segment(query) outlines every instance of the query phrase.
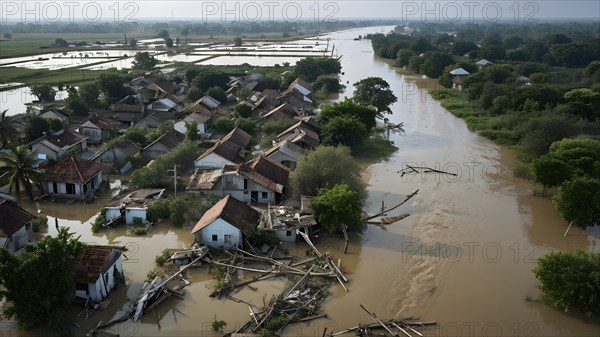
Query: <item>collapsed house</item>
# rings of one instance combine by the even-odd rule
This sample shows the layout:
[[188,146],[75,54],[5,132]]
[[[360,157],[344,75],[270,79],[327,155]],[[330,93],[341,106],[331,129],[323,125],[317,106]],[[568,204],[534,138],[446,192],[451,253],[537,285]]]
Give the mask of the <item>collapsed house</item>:
[[163,189],[141,189],[133,191],[124,191],[112,199],[105,207],[106,212],[105,217],[108,225],[119,220],[124,219],[124,222],[129,225],[133,224],[137,222],[143,224],[147,222],[147,210],[149,205],[161,198],[165,190]]
[[307,234],[311,233],[312,227],[317,224],[313,215],[302,215],[300,209],[289,206],[276,206],[268,205],[267,210],[262,215],[260,223],[261,228],[274,231],[280,241],[289,242],[295,242],[297,239],[297,231],[301,231]]

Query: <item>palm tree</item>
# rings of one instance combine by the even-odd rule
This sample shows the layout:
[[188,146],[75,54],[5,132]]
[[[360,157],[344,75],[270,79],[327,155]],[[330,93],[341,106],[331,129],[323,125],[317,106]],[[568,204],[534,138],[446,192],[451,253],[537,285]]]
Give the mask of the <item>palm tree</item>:
[[0,116],[0,150],[7,144],[19,141],[18,133],[14,125],[14,117],[6,115],[8,110],[3,110]]
[[39,170],[33,167],[36,162],[35,154],[28,149],[26,145],[22,145],[18,146],[10,146],[11,153],[7,156],[0,156],[0,180],[1,184],[10,183],[9,191],[15,190],[16,193],[20,192],[22,186],[27,192],[30,198],[33,199],[32,182],[35,183],[41,178],[42,174]]

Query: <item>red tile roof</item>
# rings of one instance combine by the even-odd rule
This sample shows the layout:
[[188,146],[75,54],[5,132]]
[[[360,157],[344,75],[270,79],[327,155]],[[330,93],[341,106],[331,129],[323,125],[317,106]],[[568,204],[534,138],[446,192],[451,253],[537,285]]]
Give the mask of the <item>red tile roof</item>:
[[180,144],[185,139],[185,135],[184,135],[173,129],[170,129],[157,139],[143,149],[145,150],[158,143],[162,144],[166,147],[172,150]]
[[256,172],[266,178],[274,182],[283,186],[287,186],[289,179],[290,169],[286,167],[267,157],[261,155],[255,158],[247,164]]
[[0,200],[0,237],[9,237],[33,219],[33,215],[32,215],[14,202],[6,200]]
[[212,208],[205,212],[204,214],[194,227],[191,233],[195,233],[203,229],[217,219],[220,218],[232,225],[243,231],[247,231],[253,226],[257,226],[260,215],[259,212],[242,202],[229,195],[215,204]]
[[220,156],[234,163],[243,163],[245,156],[245,149],[251,141],[252,136],[237,127],[225,136],[195,160],[199,160],[214,152]]
[[88,283],[95,282],[117,259],[121,254],[122,252],[114,247],[110,246],[103,246],[89,245],[91,246],[86,246],[82,253],[73,261],[73,267],[75,282],[78,283]]
[[86,182],[103,170],[111,166],[110,165],[89,161],[73,156],[69,156],[68,158],[46,169],[45,173],[42,179],[45,181],[81,184]]

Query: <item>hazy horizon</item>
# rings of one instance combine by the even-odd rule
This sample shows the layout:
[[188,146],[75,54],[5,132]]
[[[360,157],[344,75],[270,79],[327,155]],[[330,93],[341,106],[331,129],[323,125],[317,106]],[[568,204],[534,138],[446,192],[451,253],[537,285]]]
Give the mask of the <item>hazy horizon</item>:
[[169,21],[231,22],[308,21],[364,20],[376,20],[374,19],[447,23],[494,22],[533,23],[544,21],[585,20],[600,20],[600,1],[585,0],[567,1],[546,0],[538,1],[390,1],[383,0],[369,1],[365,10],[365,1],[346,0],[340,1],[205,1],[188,0],[164,1],[153,0],[118,2],[110,0],[90,1],[4,1],[0,1],[0,15],[2,23],[33,23],[104,22]]

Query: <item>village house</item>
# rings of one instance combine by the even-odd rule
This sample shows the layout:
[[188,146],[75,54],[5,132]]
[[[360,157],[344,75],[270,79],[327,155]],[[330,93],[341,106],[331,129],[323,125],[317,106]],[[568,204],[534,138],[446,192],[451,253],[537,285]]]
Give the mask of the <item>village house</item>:
[[199,241],[203,244],[210,247],[221,249],[230,249],[242,245],[244,233],[246,233],[257,226],[260,217],[260,213],[249,206],[233,197],[228,195],[218,202],[202,216],[193,229],[191,233],[195,235],[195,241]]
[[290,206],[278,206],[268,205],[267,211],[263,212],[261,218],[259,228],[274,231],[280,241],[287,242],[295,242],[297,239],[297,230],[298,230],[310,235],[312,226],[317,224],[313,215],[301,215],[301,210]]
[[182,120],[174,124],[174,129],[183,134],[187,133],[187,125],[195,126],[199,134],[203,135],[208,134],[211,132],[212,119],[214,114],[212,113],[201,114],[197,113],[192,113],[186,117]]
[[138,123],[134,126],[142,128],[146,126],[153,128],[157,128],[161,125],[166,122],[174,122],[179,114],[174,112],[148,112],[148,115],[145,117]]
[[302,148],[312,150],[316,148],[320,144],[319,133],[319,128],[314,125],[303,119],[299,121],[282,132],[276,136],[274,141],[278,143],[286,140],[292,143],[297,145]]
[[313,101],[308,96],[304,95],[301,91],[294,87],[290,87],[278,96],[276,99],[282,103],[286,102],[298,109],[306,108],[311,105]]
[[159,156],[173,150],[185,139],[184,135],[172,129],[166,132],[161,136],[142,150],[141,155],[146,158],[155,159]]
[[56,118],[60,120],[64,126],[66,126],[70,125],[70,117],[65,114],[61,112],[56,109],[52,109],[44,112],[39,115],[39,117],[41,117],[49,121],[50,120]]
[[299,78],[297,78],[290,84],[289,88],[293,88],[296,89],[305,96],[309,96],[312,92],[313,89],[311,84]]
[[197,170],[192,177],[186,190],[191,193],[203,193],[209,195],[221,196],[230,195],[239,200],[246,203],[252,203],[275,204],[279,200],[285,197],[284,192],[289,180],[289,170],[285,167],[268,159],[263,157],[249,163],[238,165],[227,165],[223,168],[203,171]]
[[286,102],[278,106],[270,111],[263,116],[267,121],[278,120],[287,120],[292,119],[300,115],[298,112],[293,106]]
[[299,146],[287,140],[283,140],[276,144],[264,153],[264,156],[270,159],[283,165],[291,170],[295,169],[299,160],[301,156],[305,154],[306,150]]
[[124,165],[127,161],[136,156],[140,155],[141,148],[136,144],[128,140],[124,139],[114,143],[110,147],[101,149],[92,156],[89,160],[100,163],[114,164],[118,167]]
[[252,136],[237,127],[221,139],[214,145],[197,158],[194,163],[194,167],[199,170],[219,168],[228,165],[239,164],[244,162],[247,153],[246,150],[252,138]]
[[477,65],[479,69],[481,69],[493,64],[493,62],[491,62],[486,59],[482,59],[476,62],[475,61],[475,65]]
[[103,185],[102,171],[110,166],[108,165],[85,160],[74,156],[68,156],[66,159],[46,169],[42,178],[42,191],[52,197],[62,197],[83,200],[93,197],[94,193]]
[[147,220],[147,212],[148,206],[162,197],[165,190],[163,189],[138,189],[140,190],[128,191],[124,191],[112,199],[105,207],[106,212],[105,217],[107,222],[115,221],[115,220],[123,218],[126,224],[131,225],[137,222],[144,224]]
[[187,112],[194,113],[205,114],[210,113],[216,109],[221,105],[221,102],[208,95],[206,95],[191,104],[186,110]]
[[33,234],[31,222],[35,217],[14,202],[7,200],[0,200],[0,228],[0,248],[8,250],[10,252],[16,252],[23,248],[28,243],[33,241]]
[[77,131],[82,134],[88,137],[88,143],[97,144],[117,136],[121,123],[117,121],[111,119],[105,118],[101,118],[94,114],[85,122],[80,125]]
[[115,104],[111,106],[111,110],[115,115],[117,120],[124,123],[136,123],[142,120],[146,115],[145,104]]
[[160,98],[148,103],[146,107],[148,111],[159,112],[182,112],[182,105],[168,98]]
[[458,68],[451,71],[450,70],[450,74],[454,77],[452,77],[453,89],[463,90],[464,82],[466,78],[470,73],[464,69],[462,68]]
[[155,82],[157,78],[153,75],[143,75],[145,76],[138,77],[133,79],[124,85],[125,86],[136,92],[137,92],[147,87],[151,84]]
[[30,144],[30,149],[38,154],[43,154],[49,160],[56,162],[64,159],[72,151],[78,153],[86,149],[87,149],[87,137],[77,132],[69,130],[70,131],[60,131],[54,134],[45,136],[37,140]]
[[93,303],[99,303],[106,299],[111,290],[115,288],[120,283],[124,282],[124,278],[122,262],[122,251],[111,246],[87,245],[77,258],[73,259],[73,269],[75,285],[75,297],[83,299],[89,299]]

